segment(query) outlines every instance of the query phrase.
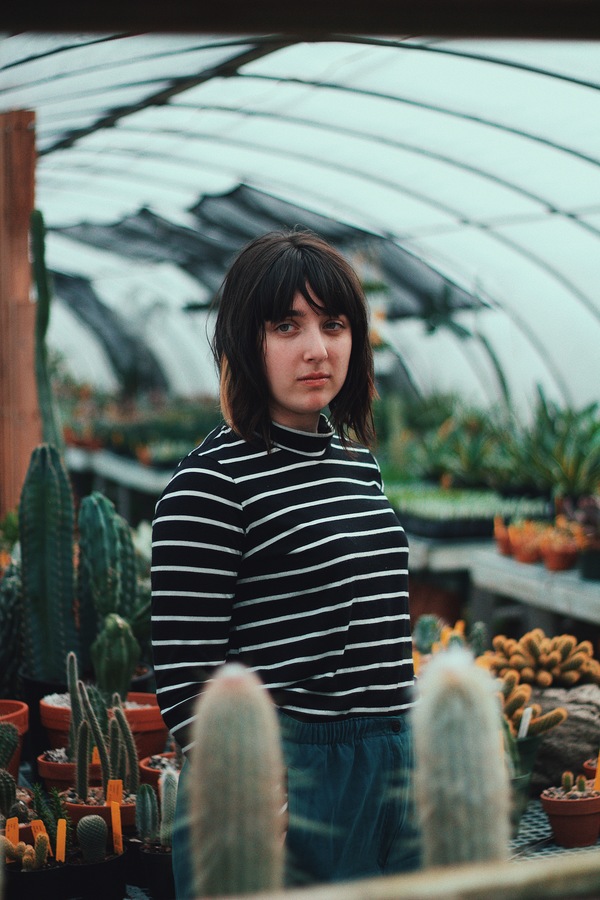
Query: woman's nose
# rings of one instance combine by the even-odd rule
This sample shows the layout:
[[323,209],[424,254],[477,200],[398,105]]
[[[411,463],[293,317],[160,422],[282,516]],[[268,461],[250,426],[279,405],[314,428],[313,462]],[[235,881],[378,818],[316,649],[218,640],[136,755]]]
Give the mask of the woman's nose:
[[320,330],[315,332],[311,331],[307,333],[304,356],[306,360],[319,360],[327,358],[328,354],[325,340]]

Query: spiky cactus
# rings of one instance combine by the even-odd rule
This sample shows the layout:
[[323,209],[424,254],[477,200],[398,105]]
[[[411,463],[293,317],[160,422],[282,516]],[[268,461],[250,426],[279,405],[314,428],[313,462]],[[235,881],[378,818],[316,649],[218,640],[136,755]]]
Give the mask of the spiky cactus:
[[21,550],[23,660],[25,674],[32,678],[58,683],[63,682],[66,653],[70,650],[79,651],[79,638],[74,609],[75,600],[73,555],[74,537],[74,508],[72,491],[66,467],[56,447],[42,443],[32,453],[22,489],[19,508],[19,534]]
[[18,672],[21,662],[20,644],[21,640],[22,615],[21,611],[22,599],[22,590],[20,564],[11,562],[0,579],[0,697],[11,697],[18,696]]
[[172,846],[172,838],[175,815],[178,784],[179,779],[178,774],[174,769],[167,767],[163,772],[160,778],[160,826],[159,837],[161,846],[169,848]]
[[0,722],[0,770],[8,768],[8,765],[14,754],[19,744],[19,732],[16,726],[11,722]]
[[466,650],[455,648],[435,655],[419,681],[420,698],[412,714],[416,765],[414,782],[416,806],[422,830],[424,866],[449,865],[477,861],[507,859],[510,828],[510,785],[501,742],[502,720],[494,679],[488,672],[475,664],[472,655]]
[[5,769],[0,769],[0,813],[7,818],[11,809],[15,803],[16,799],[16,783],[14,777]]
[[159,812],[157,796],[153,785],[146,783],[140,784],[136,799],[136,829],[138,836],[143,843],[147,845],[157,841],[159,830]]
[[134,616],[136,608],[137,577],[134,546],[129,525],[116,511],[113,502],[96,490],[82,500],[78,519],[80,555],[79,582],[79,596],[82,609],[94,609],[97,616],[95,638],[90,648],[91,660],[99,687],[109,696],[116,690],[125,697],[141,653],[140,647],[133,633],[129,619]]
[[110,613],[105,618],[99,633],[91,648],[91,656],[97,682],[100,689],[109,695],[118,692],[121,697],[125,698],[141,653],[140,646],[134,635],[130,624],[121,616],[116,613]]
[[32,210],[30,217],[30,227],[33,277],[36,288],[37,298],[35,328],[35,371],[39,405],[42,425],[43,439],[56,447],[62,452],[65,447],[58,409],[54,398],[48,362],[46,336],[50,320],[51,304],[51,291],[50,278],[45,261],[45,227],[42,213],[38,210]]
[[88,815],[81,818],[77,824],[76,829],[77,841],[82,852],[85,863],[97,863],[103,861],[106,855],[108,828],[106,821],[100,815]]
[[190,827],[192,836],[195,896],[205,897],[240,894],[280,889],[282,885],[283,851],[281,810],[282,804],[283,763],[278,722],[273,703],[257,676],[239,664],[227,664],[220,669],[199,700],[193,730],[194,745],[190,757]]

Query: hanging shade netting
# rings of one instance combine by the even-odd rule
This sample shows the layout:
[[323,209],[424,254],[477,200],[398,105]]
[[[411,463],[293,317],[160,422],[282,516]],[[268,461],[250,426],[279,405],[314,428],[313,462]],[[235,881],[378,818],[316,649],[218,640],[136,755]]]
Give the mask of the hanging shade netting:
[[50,340],[83,379],[117,385],[129,376],[160,390],[190,395],[217,389],[207,341],[211,319],[207,310],[233,253],[251,236],[282,225],[308,227],[321,233],[351,257],[366,284],[383,350],[377,353],[380,372],[419,392],[454,391],[479,404],[508,400],[521,413],[531,409],[539,384],[551,400],[579,406],[597,399],[600,324],[600,45],[594,42],[383,39],[349,36],[312,43],[279,36],[143,35],[50,35],[21,33],[0,40],[0,107],[35,109],[38,155],[36,203],[48,226],[47,260],[54,273],[55,299]]

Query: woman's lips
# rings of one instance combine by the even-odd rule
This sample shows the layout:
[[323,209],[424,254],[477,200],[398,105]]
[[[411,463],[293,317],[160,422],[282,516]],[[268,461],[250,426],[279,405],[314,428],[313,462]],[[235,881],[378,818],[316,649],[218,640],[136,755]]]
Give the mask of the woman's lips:
[[310,375],[304,376],[298,380],[308,385],[321,385],[327,383],[330,377],[327,373],[311,373]]

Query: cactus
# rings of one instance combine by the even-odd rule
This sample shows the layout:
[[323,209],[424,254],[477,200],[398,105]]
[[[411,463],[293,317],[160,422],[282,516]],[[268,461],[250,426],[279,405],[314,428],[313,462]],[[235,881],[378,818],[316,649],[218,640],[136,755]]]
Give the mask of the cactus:
[[133,794],[137,793],[139,786],[139,761],[134,738],[128,721],[123,710],[118,693],[114,693],[113,702],[113,715],[118,727],[118,743],[124,747],[123,757],[119,756],[119,768],[115,769],[117,776],[123,780],[124,788]]
[[424,614],[418,617],[412,632],[413,646],[421,653],[428,654],[432,652],[433,645],[440,640],[441,633],[444,623],[439,617],[433,614]]
[[19,530],[21,550],[22,612],[23,649],[25,674],[33,678],[59,683],[63,681],[66,654],[70,650],[79,651],[79,639],[74,610],[74,570],[73,563],[74,519],[73,497],[69,477],[62,459],[56,448],[43,443],[33,450],[22,489],[19,510]]
[[161,847],[171,848],[176,806],[176,801],[179,777],[176,771],[169,767],[164,770],[160,778],[160,796],[161,800],[160,807],[160,830],[159,835]]
[[58,819],[64,819],[66,823],[66,847],[70,847],[72,836],[72,822],[67,813],[65,801],[56,787],[51,788],[49,795],[46,795],[40,783],[34,783],[32,787],[32,801],[31,805],[37,819],[41,819],[50,838],[51,844],[56,845]]
[[18,672],[21,661],[19,649],[21,640],[22,617],[21,613],[22,597],[22,589],[20,568],[19,564],[13,561],[9,564],[0,580],[0,697],[11,697],[18,696]]
[[101,690],[110,695],[116,691],[121,697],[125,698],[138,662],[141,653],[140,646],[133,634],[131,626],[126,620],[116,613],[110,613],[106,617],[102,628],[91,648],[91,656],[98,686]]
[[565,634],[552,637],[547,637],[541,628],[535,628],[517,640],[498,634],[492,640],[493,650],[484,652],[480,658],[491,670],[501,677],[510,669],[518,671],[522,683],[530,683],[542,688],[553,686],[571,687],[576,684],[591,683],[600,684],[600,662],[594,658],[593,646],[590,641],[577,642],[574,636]]
[[121,697],[125,697],[142,651],[133,633],[129,620],[136,612],[137,577],[134,545],[129,525],[116,511],[111,501],[100,492],[93,492],[82,500],[78,519],[80,539],[79,597],[82,609],[94,609],[97,618],[95,638],[90,648],[91,658],[97,682],[101,690],[110,696],[116,689]]
[[20,738],[18,728],[11,722],[0,722],[0,770],[6,769],[18,746]]
[[256,675],[237,663],[222,666],[199,699],[193,729],[194,744],[190,757],[190,822],[191,844],[194,848],[194,896],[205,897],[276,890],[282,887],[283,851],[281,808],[283,804],[282,788],[283,767],[278,720],[272,700]]
[[76,829],[77,841],[82,852],[85,863],[97,863],[103,861],[106,855],[106,847],[107,843],[108,827],[106,822],[101,816],[92,814],[82,817],[77,824]]
[[140,785],[136,798],[136,828],[138,836],[143,843],[147,845],[156,841],[158,836],[159,826],[159,817],[158,802],[155,789],[151,784],[144,783]]
[[79,727],[75,746],[76,750],[75,760],[75,789],[78,796],[82,801],[86,802],[89,792],[89,744],[90,726],[86,717],[81,722]]
[[435,655],[420,680],[420,699],[413,711],[416,768],[414,781],[416,806],[422,829],[423,861],[426,866],[459,864],[468,862],[507,859],[510,827],[510,787],[501,742],[502,717],[496,694],[496,684],[490,673],[476,665],[470,653],[457,647]]
[[[97,716],[90,701],[88,691],[83,683],[79,680],[79,687],[85,719],[84,720],[91,731],[93,741],[98,751],[102,777],[102,784],[105,796],[108,783],[112,776],[108,746]],[[78,756],[77,778],[81,777],[83,786],[88,770],[87,761],[88,757],[81,752]],[[83,801],[87,798],[87,791],[85,796],[79,795]]]
[[45,228],[42,213],[38,210],[32,210],[30,218],[30,225],[33,277],[36,287],[37,299],[35,329],[35,370],[43,437],[44,441],[55,446],[59,451],[64,452],[64,439],[57,406],[53,394],[49,369],[46,336],[50,319],[51,299],[50,277],[45,264]]
[[6,817],[9,817],[9,811],[16,801],[16,783],[14,777],[5,769],[0,769],[0,813]]

